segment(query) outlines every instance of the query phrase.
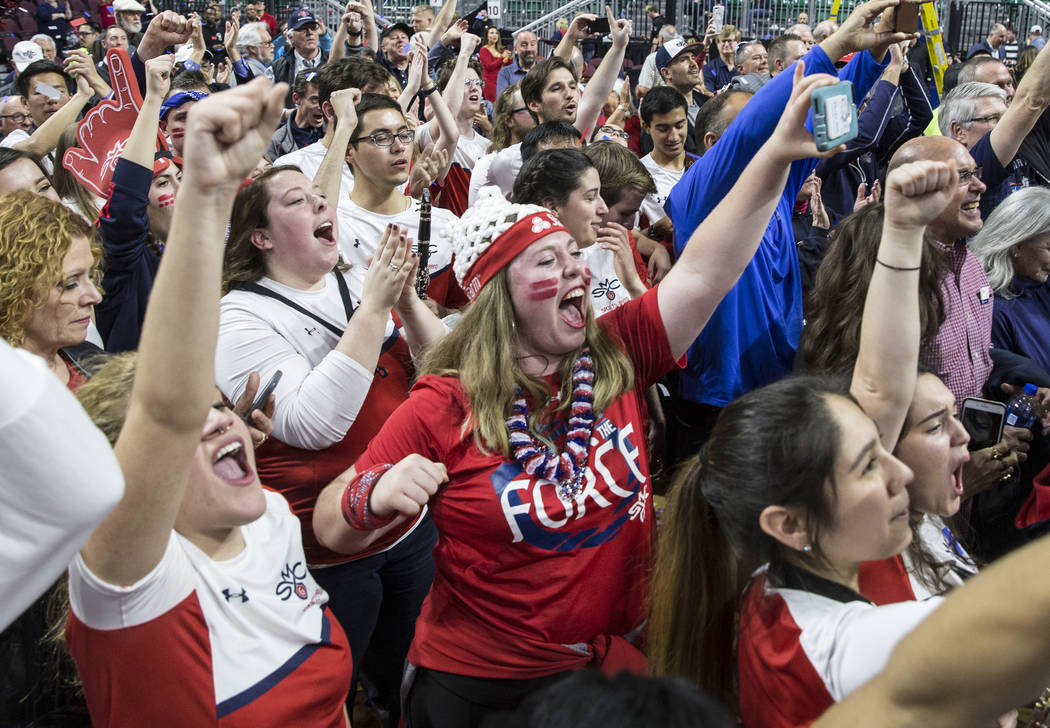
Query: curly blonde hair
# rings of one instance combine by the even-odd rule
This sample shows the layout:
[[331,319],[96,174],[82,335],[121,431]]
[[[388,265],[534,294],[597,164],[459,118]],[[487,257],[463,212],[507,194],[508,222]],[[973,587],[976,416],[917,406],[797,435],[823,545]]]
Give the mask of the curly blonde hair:
[[74,238],[85,237],[91,244],[93,263],[92,277],[97,287],[100,281],[99,264],[101,252],[92,227],[78,215],[61,204],[26,190],[18,190],[0,196],[0,335],[15,347],[24,344],[24,327],[32,311],[46,301],[49,290],[63,279],[63,259],[70,249]]

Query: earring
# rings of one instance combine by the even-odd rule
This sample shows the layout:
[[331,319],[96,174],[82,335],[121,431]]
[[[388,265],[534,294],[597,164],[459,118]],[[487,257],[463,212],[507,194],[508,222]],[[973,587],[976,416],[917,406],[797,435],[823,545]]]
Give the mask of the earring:
[[802,550],[804,553],[808,553],[811,551],[811,547],[808,543],[807,545],[803,546]]

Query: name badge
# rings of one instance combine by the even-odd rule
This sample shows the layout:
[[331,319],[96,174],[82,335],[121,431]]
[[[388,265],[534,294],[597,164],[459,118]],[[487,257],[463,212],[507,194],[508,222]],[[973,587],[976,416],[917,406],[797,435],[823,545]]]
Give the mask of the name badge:
[[991,291],[990,286],[985,286],[980,289],[979,294],[979,299],[982,304],[986,304],[990,301],[991,297]]

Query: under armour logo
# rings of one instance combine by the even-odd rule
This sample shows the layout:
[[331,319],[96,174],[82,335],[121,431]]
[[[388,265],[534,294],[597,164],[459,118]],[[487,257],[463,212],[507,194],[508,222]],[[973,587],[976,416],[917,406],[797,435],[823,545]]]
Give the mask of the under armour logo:
[[249,601],[249,597],[246,593],[246,589],[242,587],[241,593],[233,593],[227,588],[223,589],[222,593],[228,603],[234,598],[239,598],[242,603]]
[[311,336],[315,334],[316,334],[320,335],[320,331],[315,327],[311,327],[307,328],[304,327],[305,332],[309,335]]

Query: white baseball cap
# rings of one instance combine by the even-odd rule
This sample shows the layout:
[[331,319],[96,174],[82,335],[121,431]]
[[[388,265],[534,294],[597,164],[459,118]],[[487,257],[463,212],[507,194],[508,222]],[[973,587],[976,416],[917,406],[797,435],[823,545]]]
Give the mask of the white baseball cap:
[[33,41],[20,41],[13,47],[11,56],[17,71],[20,73],[33,62],[44,59],[42,48]]
[[1041,26],[1037,25],[1033,25],[1030,30],[1030,34],[1041,34],[1042,30]]

